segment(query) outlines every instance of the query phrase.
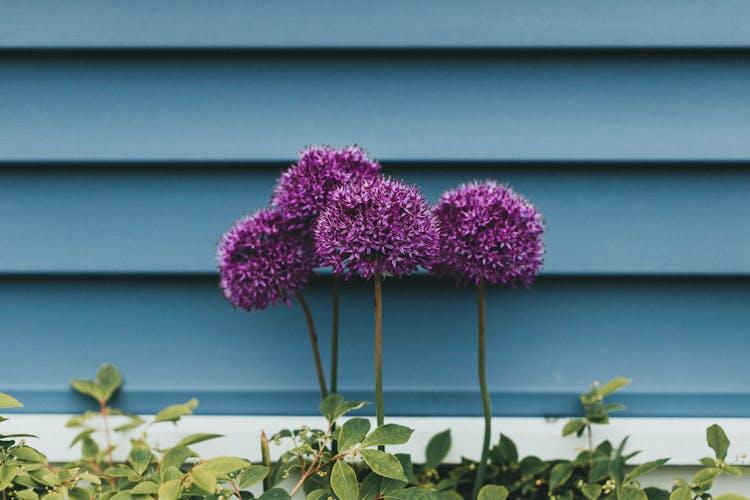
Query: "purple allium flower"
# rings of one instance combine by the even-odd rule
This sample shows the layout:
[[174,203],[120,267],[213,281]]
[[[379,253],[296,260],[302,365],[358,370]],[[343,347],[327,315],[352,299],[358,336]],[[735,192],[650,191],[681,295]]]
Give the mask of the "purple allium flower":
[[327,146],[315,146],[306,148],[300,155],[299,160],[282,174],[274,191],[272,205],[286,212],[289,217],[298,221],[312,223],[326,204],[330,193],[341,185],[377,176],[381,167],[378,163],[370,159],[364,151],[356,145],[337,150]]
[[440,222],[440,255],[432,270],[438,274],[455,277],[464,284],[471,283],[478,284],[483,279],[490,284],[501,284],[515,287],[518,281],[529,287],[543,264],[544,249],[542,237],[544,230],[544,222],[538,210],[529,202],[506,185],[489,180],[482,182],[470,182],[443,194],[439,203],[432,210]]
[[283,212],[266,209],[237,221],[234,225],[223,237],[218,247],[220,282],[226,296],[234,306],[249,311],[255,309],[260,310],[280,302],[288,302],[307,282],[309,277],[313,272],[314,263],[310,252],[305,250],[305,243],[297,224],[291,221]]
[[316,252],[322,266],[332,266],[335,273],[342,274],[347,269],[347,278],[358,272],[366,279],[378,272],[400,276],[408,275],[420,266],[429,268],[438,252],[438,222],[429,209],[429,205],[416,187],[407,185],[400,181],[379,176],[359,182],[343,185],[331,194],[328,204],[320,214],[314,232]]

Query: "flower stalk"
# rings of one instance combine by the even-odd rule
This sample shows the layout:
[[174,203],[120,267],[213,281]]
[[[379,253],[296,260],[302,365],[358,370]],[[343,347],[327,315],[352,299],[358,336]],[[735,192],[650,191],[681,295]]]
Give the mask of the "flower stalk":
[[477,498],[479,490],[483,486],[490,446],[492,410],[490,396],[487,383],[486,370],[486,316],[485,283],[482,278],[477,286],[478,324],[478,375],[483,408],[484,426],[484,433],[481,457],[478,467],[473,490],[472,498]]
[[332,309],[331,344],[331,359],[330,382],[330,392],[334,393],[338,392],[338,355],[339,333],[339,307],[340,285],[340,279],[338,275],[334,275],[332,285]]
[[374,297],[375,319],[375,326],[374,330],[375,336],[375,385],[376,407],[376,413],[377,425],[380,426],[384,424],[384,406],[383,395],[382,372],[382,276],[380,272],[376,272],[374,276]]
[[298,292],[295,297],[303,309],[307,324],[309,337],[319,386],[321,397],[323,400],[327,395],[327,387],[319,350],[312,314],[308,305],[302,294]]

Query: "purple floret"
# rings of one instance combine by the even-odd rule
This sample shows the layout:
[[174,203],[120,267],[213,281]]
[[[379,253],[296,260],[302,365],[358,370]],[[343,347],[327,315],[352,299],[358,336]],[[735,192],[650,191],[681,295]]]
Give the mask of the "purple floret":
[[378,163],[370,159],[364,151],[356,145],[339,150],[326,146],[315,146],[306,148],[301,154],[298,162],[282,173],[273,194],[272,205],[283,211],[292,219],[312,225],[327,202],[331,192],[341,185],[359,181],[377,176],[381,168]]
[[218,247],[218,255],[221,286],[225,295],[235,307],[250,311],[255,309],[259,310],[281,302],[288,302],[307,282],[313,271],[314,264],[311,252],[306,251],[305,242],[301,234],[299,225],[291,220],[282,212],[275,210],[262,210],[253,215],[239,220],[223,237]]
[[388,275],[405,276],[422,267],[429,268],[438,252],[438,222],[429,209],[429,205],[416,187],[407,185],[400,181],[380,176],[360,182],[343,185],[331,194],[328,203],[319,216],[314,232],[316,252],[322,266],[332,266],[336,274],[346,274],[349,278],[358,271],[366,280],[378,272]]
[[432,271],[440,275],[453,277],[463,284],[478,283],[483,280],[490,284],[501,284],[507,286],[516,286],[518,282],[529,287],[543,265],[544,249],[542,235],[545,228],[542,216],[533,205],[506,185],[488,181],[467,183],[443,194],[439,203],[432,210],[440,222],[440,253]]

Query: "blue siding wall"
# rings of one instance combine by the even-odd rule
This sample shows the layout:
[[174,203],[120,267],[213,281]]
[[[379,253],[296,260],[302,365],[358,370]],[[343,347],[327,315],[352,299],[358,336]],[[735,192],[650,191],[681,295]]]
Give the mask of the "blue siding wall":
[[[251,314],[233,310],[218,290],[214,259],[215,242],[235,219],[266,204],[276,176],[307,143],[362,144],[384,163],[385,172],[419,184],[432,202],[447,188],[476,177],[506,180],[540,206],[548,223],[546,271],[531,290],[491,290],[488,301],[490,380],[497,415],[559,415],[577,412],[577,392],[596,378],[631,375],[636,382],[623,396],[632,416],[750,416],[750,374],[746,368],[750,322],[750,140],[750,9],[745,2],[621,2],[599,1],[514,3],[483,0],[467,6],[441,0],[412,4],[321,1],[313,13],[308,2],[176,2],[133,2],[27,3],[0,6],[0,319],[4,352],[0,388],[21,398],[31,412],[73,412],[87,405],[67,388],[67,378],[90,376],[101,362],[115,362],[124,372],[128,385],[118,404],[142,413],[198,395],[203,413],[295,414],[315,412],[317,393],[301,310],[283,306]],[[475,309],[473,292],[422,274],[412,279],[385,282],[385,388],[388,413],[420,415],[479,415],[481,410],[475,380]],[[354,280],[345,284],[342,308],[342,391],[349,397],[372,399],[370,284]],[[317,320],[324,358],[329,344],[329,274],[321,272],[306,291]]]

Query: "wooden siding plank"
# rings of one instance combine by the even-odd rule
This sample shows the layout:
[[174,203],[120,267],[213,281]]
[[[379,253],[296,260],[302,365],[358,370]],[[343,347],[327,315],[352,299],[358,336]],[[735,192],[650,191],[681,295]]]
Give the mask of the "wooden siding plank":
[[[129,410],[149,413],[194,394],[199,397],[203,414],[298,414],[315,412],[316,386],[300,309],[282,306],[250,314],[232,309],[220,294],[214,278],[104,278],[0,279],[0,318],[5,332],[3,349],[14,353],[33,352],[28,356],[11,356],[4,360],[3,389],[24,398],[27,412],[67,412],[79,410],[86,404],[67,387],[68,378],[90,376],[101,362],[110,361],[122,367],[128,387],[120,402]],[[636,382],[621,400],[630,406],[628,416],[750,416],[750,373],[745,369],[750,340],[745,331],[750,318],[750,281],[743,279],[542,279],[530,290],[490,289],[488,299],[488,372],[497,416],[567,415],[578,412],[576,394],[595,379],[632,375]],[[474,291],[427,279],[386,282],[384,291],[386,408],[389,414],[478,415],[481,410],[476,392],[474,361]],[[342,306],[341,382],[344,394],[371,400],[371,307],[371,283],[345,282]],[[306,291],[317,321],[323,353],[327,357],[329,322],[329,281],[317,280]],[[721,362],[704,371],[707,355]],[[279,358],[292,370],[278,367]]]
[[[0,220],[0,273],[149,273],[166,274],[215,273],[214,246],[223,232],[244,213],[251,213],[268,203],[274,181],[281,167],[255,165],[230,167],[207,166],[190,168],[139,166],[17,168],[0,170],[0,212],[11,215]],[[408,165],[386,166],[385,172],[421,186],[429,200],[435,203],[442,191],[470,179],[495,178],[509,183],[539,206],[548,223],[546,273],[568,275],[626,274],[750,275],[750,232],[742,228],[750,216],[747,194],[750,190],[750,171],[742,167],[715,166],[682,168],[678,166],[541,166]]]
[[484,0],[469,2],[414,0],[406,3],[395,0],[382,0],[376,3],[329,0],[320,0],[314,3],[296,0],[270,2],[238,0],[225,0],[218,4],[192,0],[107,2],[84,0],[67,5],[52,1],[5,2],[0,9],[0,48],[68,49],[73,48],[178,48],[302,49],[317,48],[547,48],[710,47],[747,47],[750,42],[750,7],[741,0],[714,2],[703,0],[628,1],[602,0],[503,2]]
[[289,161],[305,143],[361,143],[376,151],[382,160],[433,161],[750,161],[750,92],[750,59],[747,55],[631,54],[436,54],[304,55],[145,55],[125,54],[52,56],[6,55],[0,58],[0,162],[71,161]]

